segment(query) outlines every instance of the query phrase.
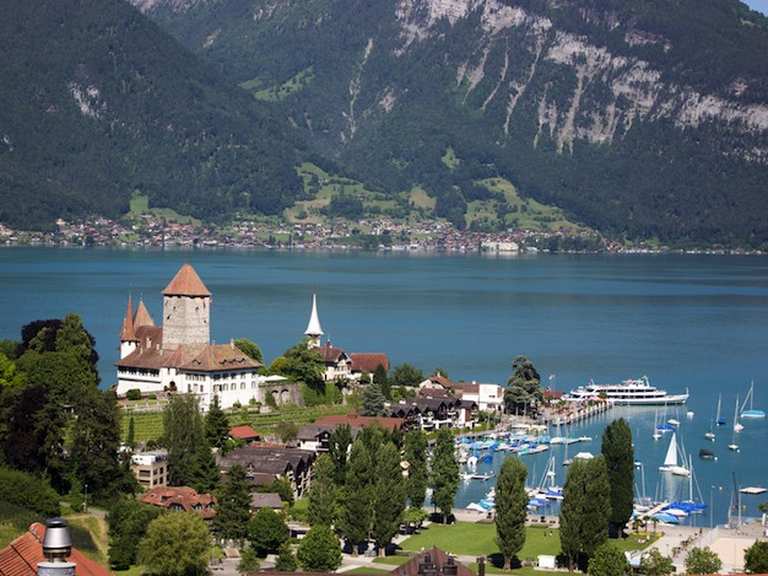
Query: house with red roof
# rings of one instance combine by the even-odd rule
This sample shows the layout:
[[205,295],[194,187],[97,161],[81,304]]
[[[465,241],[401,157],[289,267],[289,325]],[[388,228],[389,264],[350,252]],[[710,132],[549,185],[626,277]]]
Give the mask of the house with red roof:
[[[0,576],[37,576],[37,563],[46,561],[43,551],[43,541],[47,527],[40,523],[33,523],[24,534],[16,538],[7,546],[0,551]],[[75,564],[75,576],[111,576],[111,572],[105,567],[90,559],[79,550],[73,547],[67,561]]]
[[244,441],[246,443],[255,442],[261,439],[259,434],[249,425],[242,425],[233,427],[229,431],[229,435],[232,439]]
[[177,487],[163,486],[152,488],[141,495],[140,500],[143,503],[160,507],[170,511],[178,511],[195,512],[199,514],[203,519],[208,520],[214,517],[216,513],[215,508],[216,501],[215,497],[209,494],[198,494],[193,488],[187,487]]

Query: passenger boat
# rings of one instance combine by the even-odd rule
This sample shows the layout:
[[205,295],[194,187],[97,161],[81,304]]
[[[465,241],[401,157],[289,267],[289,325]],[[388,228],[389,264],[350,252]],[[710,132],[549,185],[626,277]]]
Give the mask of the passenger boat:
[[664,390],[660,390],[651,385],[646,375],[638,379],[632,379],[626,380],[619,384],[596,384],[592,382],[585,386],[581,386],[573,390],[563,397],[567,401],[584,401],[604,399],[609,401],[616,405],[639,405],[643,406],[662,405],[677,405],[684,404],[689,398],[688,390],[683,394],[669,394]]

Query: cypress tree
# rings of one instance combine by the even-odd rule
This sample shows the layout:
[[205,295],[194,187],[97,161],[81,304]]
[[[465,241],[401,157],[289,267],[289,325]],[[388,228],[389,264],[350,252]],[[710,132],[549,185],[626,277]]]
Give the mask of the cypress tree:
[[357,554],[357,547],[368,539],[371,523],[371,500],[370,471],[373,466],[371,458],[365,445],[360,438],[353,443],[348,462],[346,476],[344,506],[340,522],[340,530],[345,539],[353,546],[353,554]]
[[229,423],[226,415],[220,407],[218,396],[214,395],[213,401],[205,418],[205,431],[206,437],[210,446],[223,449],[227,442],[229,437]]
[[610,485],[611,514],[609,529],[611,537],[619,537],[623,529],[631,517],[633,509],[634,489],[634,456],[631,431],[626,421],[622,418],[614,421],[604,430],[602,441],[602,453],[605,459]]
[[135,449],[135,426],[134,417],[131,415],[129,420],[126,444],[131,450]]
[[504,557],[505,568],[511,568],[511,559],[519,553],[525,542],[525,524],[527,516],[528,497],[525,488],[525,482],[527,475],[527,467],[516,457],[510,457],[505,459],[499,474],[496,486],[496,516],[495,520],[497,537],[496,542]]
[[587,480],[584,495],[584,506],[582,514],[582,550],[587,557],[591,557],[597,548],[608,540],[608,525],[611,517],[610,484],[605,459],[600,455],[587,462],[586,471]]
[[248,532],[247,527],[250,516],[250,492],[245,470],[241,465],[234,465],[230,469],[222,486],[217,495],[217,513],[213,520],[213,528],[222,538],[235,540],[241,542],[246,539]]
[[308,514],[310,526],[321,525],[332,526],[335,518],[337,489],[334,480],[335,469],[331,458],[325,454],[320,456],[314,464],[313,477],[308,497],[309,502],[308,509]]
[[374,498],[373,507],[372,534],[382,556],[385,552],[386,547],[397,533],[405,507],[406,494],[404,481],[400,465],[400,453],[392,442],[386,442],[377,455],[376,470],[376,480],[373,492]]
[[386,399],[379,384],[374,381],[366,386],[362,395],[362,414],[365,416],[379,416],[384,415]]
[[406,459],[409,464],[407,486],[407,495],[409,499],[411,507],[420,508],[423,506],[426,496],[426,491],[428,482],[427,451],[427,442],[426,437],[423,431],[419,429],[408,432],[406,436],[405,445]]
[[587,482],[586,469],[586,462],[576,459],[569,467],[563,491],[563,500],[561,504],[559,517],[561,549],[564,555],[568,558],[569,570],[572,570],[574,563],[579,560],[582,548],[581,537],[581,516],[584,507],[585,487]]
[[433,490],[433,501],[436,507],[441,511],[444,521],[448,519],[451,513],[455,496],[459,485],[459,468],[455,453],[453,436],[447,428],[443,428],[438,431],[436,443],[432,459],[431,474],[431,479]]

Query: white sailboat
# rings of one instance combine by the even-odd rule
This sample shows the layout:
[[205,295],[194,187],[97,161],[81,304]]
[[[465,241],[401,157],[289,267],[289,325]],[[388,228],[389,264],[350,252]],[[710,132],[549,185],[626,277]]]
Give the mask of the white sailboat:
[[[676,437],[676,433],[673,433],[670,442],[663,465],[659,467],[660,471],[673,473],[673,475],[682,476],[688,476],[690,473],[689,469],[678,463],[678,446]],[[685,463],[685,458],[683,458],[683,462]]]
[[652,436],[654,440],[659,440],[662,436],[662,432],[659,430],[658,425],[658,410],[655,411],[654,422],[653,432]]
[[717,426],[722,426],[726,424],[726,423],[725,419],[721,417],[721,411],[722,395],[721,393],[718,397],[717,410],[716,419],[715,417],[715,422]]
[[737,393],[736,402],[734,417],[734,423],[733,428],[734,432],[741,432],[744,428],[742,424],[738,421],[739,403],[739,397]]
[[[752,381],[747,395],[741,407],[741,417],[744,419],[761,419],[766,417],[764,410],[754,409],[753,405],[754,399],[754,381]],[[745,409],[748,400],[749,402],[749,410],[745,410]]]

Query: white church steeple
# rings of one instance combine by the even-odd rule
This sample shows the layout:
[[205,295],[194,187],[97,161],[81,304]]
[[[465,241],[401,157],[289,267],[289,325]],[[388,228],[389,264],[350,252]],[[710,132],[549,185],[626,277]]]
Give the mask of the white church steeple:
[[320,348],[321,338],[324,334],[319,319],[317,310],[316,295],[313,294],[311,315],[305,334],[309,338],[308,347]]

